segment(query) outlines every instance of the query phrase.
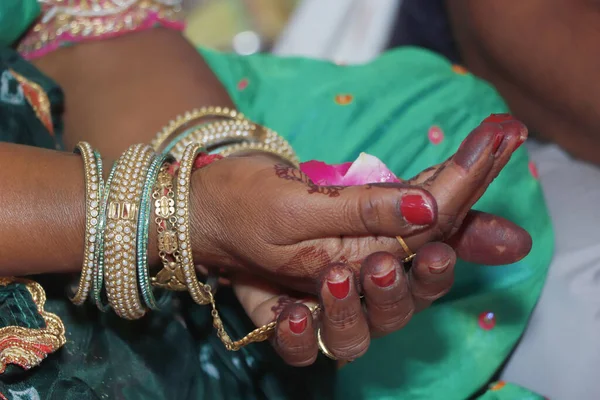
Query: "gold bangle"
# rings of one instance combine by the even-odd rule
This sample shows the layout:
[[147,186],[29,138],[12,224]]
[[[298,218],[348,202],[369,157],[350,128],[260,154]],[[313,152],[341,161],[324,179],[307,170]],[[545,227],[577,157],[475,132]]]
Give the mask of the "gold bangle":
[[155,138],[151,143],[152,147],[157,151],[164,146],[166,141],[174,134],[182,128],[193,122],[201,119],[215,117],[222,118],[243,120],[244,118],[243,114],[239,113],[235,110],[230,109],[226,107],[214,107],[204,107],[187,112],[182,116],[178,116],[167,124],[160,132],[158,132]]
[[407,263],[411,261],[416,255],[416,254],[412,252],[406,243],[401,236],[396,236],[396,238],[399,243],[403,249],[406,255],[406,256],[403,260],[404,263]]
[[156,216],[155,221],[157,227],[159,256],[161,259],[163,267],[152,280],[152,285],[159,288],[176,291],[186,291],[187,289],[185,276],[181,267],[181,261],[178,252],[178,243],[175,210],[176,212],[174,197],[173,182],[174,178],[169,174],[168,170],[171,164],[166,162],[162,167],[157,180],[152,197],[155,201],[155,212]]
[[109,302],[113,309],[121,318],[130,319],[138,319],[145,315],[147,310],[142,304],[138,288],[136,263],[137,257],[136,235],[137,231],[137,221],[140,200],[147,171],[155,154],[150,146],[139,144],[131,147],[117,162],[118,164],[110,190],[108,199],[107,222],[105,233],[105,265],[104,274],[106,285],[106,291]]
[[278,156],[280,158],[289,162],[296,167],[299,165],[299,160],[288,143],[281,136],[279,140],[275,140],[268,144],[266,143],[252,143],[246,142],[229,146],[218,152],[224,157],[230,156],[236,153],[251,151],[256,151],[268,153]]
[[101,202],[103,186],[102,177],[98,175],[98,171],[96,163],[101,160],[96,160],[93,149],[89,143],[85,142],[79,142],[75,148],[75,152],[80,154],[84,163],[85,186],[86,210],[86,227],[84,241],[84,255],[81,275],[77,290],[74,296],[70,299],[74,304],[79,305],[84,303],[92,285],[92,280],[95,263],[96,237],[96,231],[98,223],[100,200]]
[[189,197],[191,182],[192,171],[195,159],[204,150],[198,143],[192,143],[186,147],[180,162],[179,172],[177,178],[176,197],[177,195],[177,209],[176,213],[177,221],[178,243],[179,250],[175,255],[181,259],[181,266],[185,278],[185,282],[192,298],[197,304],[205,305],[211,303],[211,296],[204,288],[197,278],[193,259],[190,235],[189,208]]
[[245,141],[255,141],[255,138],[257,129],[256,125],[247,120],[223,120],[201,126],[190,132],[181,135],[186,135],[170,148],[170,153],[178,160],[180,159],[186,146],[192,143],[202,143],[207,152],[210,152],[216,148]]

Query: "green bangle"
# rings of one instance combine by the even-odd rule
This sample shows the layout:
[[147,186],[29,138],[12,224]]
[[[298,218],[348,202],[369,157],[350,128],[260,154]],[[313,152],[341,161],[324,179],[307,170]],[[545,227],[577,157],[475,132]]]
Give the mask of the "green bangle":
[[165,148],[161,153],[162,154],[169,154],[177,144],[183,140],[188,136],[203,126],[209,125],[209,123],[204,123],[196,125],[195,125],[191,128],[187,129],[183,132],[175,137]]
[[156,301],[150,282],[147,259],[148,257],[149,226],[150,220],[152,192],[157,180],[160,170],[165,162],[173,162],[174,158],[165,152],[152,161],[147,173],[142,193],[139,210],[136,242],[137,252],[137,264],[139,285],[143,299],[148,308],[154,310],[159,310],[160,308]]
[[[102,197],[100,201],[101,206],[98,218],[97,233],[97,242],[95,258],[96,260],[96,267],[94,270],[92,294],[92,298],[99,310],[106,313],[110,308],[107,301],[102,298],[103,281],[104,273],[104,234],[106,226],[106,216],[108,200],[108,196],[117,165],[115,163],[112,168],[108,178],[102,190]],[[94,153],[98,170],[98,176],[103,177],[102,158],[96,150]]]

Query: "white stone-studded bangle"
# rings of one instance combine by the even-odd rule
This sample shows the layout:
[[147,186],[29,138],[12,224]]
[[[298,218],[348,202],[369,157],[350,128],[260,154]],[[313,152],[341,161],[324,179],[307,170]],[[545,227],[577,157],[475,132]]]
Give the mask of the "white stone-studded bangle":
[[84,256],[80,280],[76,291],[71,300],[74,304],[79,305],[84,303],[90,291],[92,284],[93,273],[96,261],[95,257],[96,251],[96,231],[98,223],[100,200],[102,196],[103,184],[102,177],[98,175],[98,171],[97,162],[102,160],[96,160],[93,149],[89,143],[85,142],[79,142],[75,148],[75,153],[80,154],[83,160],[85,180],[85,193],[86,215],[84,246]]
[[177,202],[176,213],[177,219],[176,223],[178,236],[179,257],[181,261],[181,266],[185,275],[186,285],[193,300],[197,303],[203,305],[209,304],[212,300],[203,287],[204,285],[198,281],[193,260],[190,236],[189,203],[192,170],[196,157],[204,150],[198,143],[192,143],[186,147],[183,153],[177,178],[177,185],[176,194]]
[[147,310],[141,301],[138,287],[136,263],[137,249],[136,245],[137,221],[141,196],[148,168],[156,154],[149,145],[138,144],[133,146],[117,161],[118,165],[110,189],[107,213],[107,224],[105,232],[105,260],[104,275],[108,300],[112,308],[121,318],[130,319],[138,319],[145,315]]

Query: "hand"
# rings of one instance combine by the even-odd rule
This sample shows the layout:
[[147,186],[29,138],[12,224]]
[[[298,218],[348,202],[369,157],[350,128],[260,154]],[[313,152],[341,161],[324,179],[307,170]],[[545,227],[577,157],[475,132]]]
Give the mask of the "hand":
[[[316,328],[321,329],[321,337],[326,348],[338,360],[353,360],[363,355],[368,349],[371,338],[380,337],[403,328],[415,313],[423,310],[450,290],[453,282],[456,256],[452,248],[443,243],[433,242],[425,245],[420,249],[408,273],[396,257],[388,253],[376,253],[367,257],[362,265],[360,277],[356,277],[348,266],[341,264],[332,265],[319,289],[319,300],[286,294],[256,277],[248,276],[236,278],[233,287],[238,298],[249,316],[257,326],[266,325],[276,316],[277,326],[271,342],[284,361],[293,366],[309,366],[317,359],[318,351]],[[319,302],[321,311],[313,314],[310,310]],[[364,298],[364,308],[360,296],[361,287]]]
[[323,271],[334,262],[343,262],[356,272],[368,254],[384,251],[399,257],[406,256],[395,237],[401,235],[415,253],[427,242],[450,239],[459,257],[466,260],[490,265],[512,263],[525,256],[530,251],[531,239],[525,231],[511,222],[497,216],[469,211],[510,158],[511,154],[527,138],[527,130],[520,122],[509,119],[499,122],[484,122],[467,137],[456,154],[443,164],[429,169],[404,184],[376,184],[352,187],[318,187],[296,169],[276,163],[270,158],[257,156],[224,159],[194,173],[192,216],[195,259],[208,267],[223,267],[230,273],[257,274],[280,285],[306,293],[316,293]]
[[[388,253],[377,253],[370,256],[363,262],[359,279],[346,264],[333,264],[325,274],[318,288],[321,309],[320,320],[315,320],[308,308],[317,304],[318,300],[290,294],[255,277],[247,276],[236,279],[234,286],[237,296],[248,314],[258,327],[277,319],[277,326],[273,341],[274,346],[285,361],[292,365],[299,366],[310,365],[316,358],[318,351],[315,329],[320,326],[323,343],[335,357],[341,360],[351,360],[359,357],[367,351],[371,339],[400,329],[407,324],[413,314],[422,310],[449,290],[453,282],[453,271],[456,255],[452,248],[443,243],[433,242],[420,248],[410,271],[406,273],[396,257]],[[494,216],[471,211],[463,221],[463,227],[455,223],[457,233],[449,241],[468,257],[486,263],[485,253],[477,257],[478,232],[482,223],[493,220]],[[440,166],[425,171],[411,181],[430,185],[437,171],[446,166],[447,162]],[[483,192],[481,187],[474,190],[473,196],[478,198]],[[497,165],[490,178],[495,177],[502,165]],[[360,303],[360,287],[364,296],[365,307]],[[514,121],[508,121],[504,125],[512,126]],[[499,230],[495,233],[499,235],[504,231]],[[530,241],[526,247],[528,252]],[[452,197],[451,191],[447,196]]]

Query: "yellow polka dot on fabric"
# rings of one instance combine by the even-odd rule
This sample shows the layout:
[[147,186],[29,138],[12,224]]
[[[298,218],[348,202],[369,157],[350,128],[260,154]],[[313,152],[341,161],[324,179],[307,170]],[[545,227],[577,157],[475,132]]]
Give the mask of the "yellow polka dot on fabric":
[[498,391],[505,387],[506,386],[506,382],[502,381],[498,381],[490,386],[490,391]]
[[452,71],[457,74],[462,75],[468,74],[469,71],[463,66],[461,65],[455,64],[453,65],[452,66]]
[[335,97],[335,101],[338,105],[342,105],[343,106],[351,104],[353,102],[354,98],[352,95],[348,94],[339,94]]

